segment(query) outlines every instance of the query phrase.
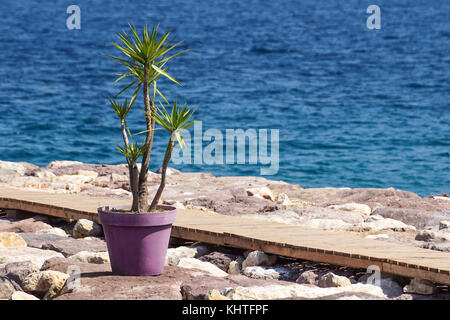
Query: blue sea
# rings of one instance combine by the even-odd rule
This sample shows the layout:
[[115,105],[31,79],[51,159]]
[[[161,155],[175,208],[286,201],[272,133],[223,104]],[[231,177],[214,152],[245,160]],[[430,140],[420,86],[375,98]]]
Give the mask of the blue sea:
[[[161,32],[172,29],[176,40],[185,40],[180,48],[191,48],[189,53],[175,58],[168,71],[183,83],[182,87],[163,79],[158,85],[168,99],[199,106],[196,116],[202,121],[203,129],[279,129],[279,172],[267,178],[301,184],[305,187],[391,187],[412,191],[424,196],[450,192],[450,4],[447,0],[423,1],[286,0],[282,1],[226,0],[103,1],[99,0],[49,1],[1,0],[0,5],[0,160],[30,162],[43,166],[54,160],[74,160],[91,163],[124,164],[124,158],[115,148],[121,142],[120,125],[107,100],[122,88],[113,82],[121,67],[101,53],[119,54],[110,43],[131,22],[138,27],[160,23]],[[260,165],[239,164],[229,165],[171,165],[183,171],[207,171],[217,175],[260,175]],[[151,160],[151,170],[160,167],[168,136],[158,130]],[[81,10],[81,29],[69,30],[66,26],[67,6],[77,4]],[[368,6],[377,4],[381,10],[381,29],[369,30],[366,25]],[[128,120],[135,133],[144,129],[140,98]]]

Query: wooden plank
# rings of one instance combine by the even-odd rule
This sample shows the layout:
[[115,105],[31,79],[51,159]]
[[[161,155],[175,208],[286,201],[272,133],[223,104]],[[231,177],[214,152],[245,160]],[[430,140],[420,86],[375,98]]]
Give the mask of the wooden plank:
[[[356,268],[366,268],[372,265],[378,266],[382,272],[396,274],[408,277],[418,277],[436,282],[450,285],[450,253],[441,252],[362,238],[354,233],[335,231],[326,231],[242,217],[228,216],[216,214],[199,210],[187,210],[179,209],[172,231],[172,236],[178,238],[246,249],[259,250],[272,254],[313,261]],[[121,200],[98,197],[90,197],[79,195],[43,193],[10,188],[0,188],[0,208],[21,210],[63,218],[68,220],[85,218],[99,222],[96,208],[106,205],[129,205],[129,200]]]

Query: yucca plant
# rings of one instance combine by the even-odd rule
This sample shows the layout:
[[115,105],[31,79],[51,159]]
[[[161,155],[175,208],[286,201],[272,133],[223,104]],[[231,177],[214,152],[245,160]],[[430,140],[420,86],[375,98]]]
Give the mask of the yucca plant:
[[[170,30],[158,38],[159,26],[154,27],[149,34],[147,26],[143,28],[141,37],[139,36],[135,27],[129,24],[131,36],[124,31],[117,35],[118,41],[111,44],[122,53],[125,57],[108,56],[121,65],[125,67],[126,71],[118,75],[116,82],[126,79],[130,81],[119,91],[118,96],[130,89],[134,90],[129,103],[126,98],[122,104],[113,99],[109,101],[120,120],[124,145],[117,148],[126,157],[129,170],[130,186],[133,197],[132,212],[147,212],[157,206],[152,204],[149,209],[147,179],[155,127],[155,121],[159,123],[157,119],[166,121],[164,128],[171,128],[176,132],[180,132],[173,125],[180,125],[180,119],[186,116],[186,112],[192,115],[186,107],[179,110],[177,104],[174,104],[170,118],[166,120],[164,113],[157,114],[160,109],[155,106],[156,95],[158,95],[168,104],[167,100],[157,86],[157,80],[162,76],[180,85],[182,84],[169,74],[166,64],[174,58],[189,50],[183,50],[173,54],[173,52],[183,41],[172,44],[174,37],[170,38]],[[126,121],[126,117],[132,107],[142,87],[144,106],[143,110],[146,124],[145,139],[140,145],[134,142]],[[141,167],[137,167],[137,161],[142,155]],[[157,202],[161,195],[158,188]],[[165,172],[161,178],[165,181]],[[152,96],[149,95],[152,86]]]
[[166,131],[170,134],[169,141],[165,153],[162,166],[161,179],[159,187],[151,203],[149,211],[151,212],[157,207],[166,183],[166,173],[176,141],[179,143],[182,149],[186,146],[181,135],[181,131],[190,127],[196,120],[191,120],[193,113],[194,115],[195,110],[188,108],[186,104],[185,104],[180,108],[177,102],[175,101],[172,106],[171,114],[167,111],[163,104],[160,103],[162,108],[155,107],[157,111],[152,114],[146,114],[150,117]]

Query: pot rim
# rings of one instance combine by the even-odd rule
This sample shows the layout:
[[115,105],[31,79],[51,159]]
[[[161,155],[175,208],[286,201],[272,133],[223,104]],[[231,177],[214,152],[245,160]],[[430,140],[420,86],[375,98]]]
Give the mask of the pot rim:
[[126,205],[118,205],[116,206],[111,205],[107,206],[104,206],[97,208],[97,212],[100,213],[107,214],[122,215],[126,216],[135,215],[145,215],[149,214],[154,215],[169,214],[178,209],[174,206],[168,205],[157,205],[157,208],[164,209],[165,211],[152,212],[134,213],[127,213],[114,211],[114,209],[131,209],[130,206]]
[[108,226],[136,227],[155,226],[169,225],[175,223],[177,209],[176,207],[165,205],[161,205],[160,208],[167,209],[167,211],[159,212],[137,213],[124,213],[111,211],[114,209],[129,209],[131,206],[106,206],[98,208],[98,216],[101,224]]

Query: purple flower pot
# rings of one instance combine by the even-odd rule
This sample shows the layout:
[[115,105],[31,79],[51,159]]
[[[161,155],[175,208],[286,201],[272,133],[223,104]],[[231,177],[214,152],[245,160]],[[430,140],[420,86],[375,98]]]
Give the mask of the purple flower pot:
[[163,270],[171,232],[172,224],[175,220],[176,214],[176,208],[171,206],[166,206],[162,205],[157,208],[168,210],[163,212],[137,214],[113,212],[113,209],[126,209],[127,207],[121,206],[111,207],[107,206],[98,208],[98,215],[103,228],[108,249],[113,274],[141,276],[162,274]]

